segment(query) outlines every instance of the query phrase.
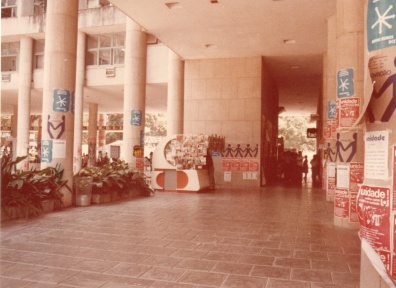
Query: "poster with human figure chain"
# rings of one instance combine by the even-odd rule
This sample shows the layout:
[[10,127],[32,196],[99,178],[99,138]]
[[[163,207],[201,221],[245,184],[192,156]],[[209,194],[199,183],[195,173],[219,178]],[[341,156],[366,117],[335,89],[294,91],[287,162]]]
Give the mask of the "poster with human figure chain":
[[365,145],[364,178],[363,183],[360,187],[357,202],[357,210],[360,226],[360,234],[362,238],[362,246],[372,264],[385,282],[394,287],[396,283],[396,256],[395,225],[396,202],[395,175],[396,165],[394,147],[396,143],[396,82],[396,2],[392,0],[366,0],[367,15],[365,29],[366,35],[365,56],[366,70],[364,103],[365,115],[365,133],[364,137]]

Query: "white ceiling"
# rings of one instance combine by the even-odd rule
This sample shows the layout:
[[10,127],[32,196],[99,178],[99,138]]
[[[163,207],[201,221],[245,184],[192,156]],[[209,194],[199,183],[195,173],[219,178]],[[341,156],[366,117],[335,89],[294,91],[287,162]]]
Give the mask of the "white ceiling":
[[[279,106],[285,107],[286,111],[283,115],[309,115],[317,112],[317,100],[321,92],[323,63],[322,57],[327,47],[327,18],[335,14],[336,0],[220,0],[214,5],[211,0],[109,0],[116,6],[139,24],[149,33],[154,35],[183,59],[194,59],[263,56],[266,64],[279,90],[280,98]],[[98,103],[102,113],[118,111],[122,100],[122,86],[115,90],[113,86],[85,87],[85,110],[87,110],[90,95],[96,95],[92,102]],[[146,86],[146,112],[165,111],[167,87],[166,83]],[[17,105],[17,91],[3,91],[1,112],[5,114],[12,113],[13,105]],[[32,90],[32,114],[41,111],[41,91]],[[285,44],[284,40],[294,40],[296,44]],[[115,95],[119,101],[114,101]]]
[[[321,91],[323,62],[322,57],[327,47],[327,18],[335,14],[336,6],[336,0],[216,0],[195,0],[109,0],[116,6],[139,24],[149,33],[153,34],[183,59],[223,58],[236,57],[263,56],[279,90],[280,96],[279,106],[284,106],[288,115],[317,113],[317,100]],[[285,44],[284,40],[294,40],[295,44]]]

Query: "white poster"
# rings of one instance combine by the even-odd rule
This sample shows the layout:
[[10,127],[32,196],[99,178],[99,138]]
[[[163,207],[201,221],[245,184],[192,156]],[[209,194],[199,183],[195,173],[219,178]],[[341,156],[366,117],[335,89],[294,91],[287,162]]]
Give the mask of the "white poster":
[[336,184],[337,188],[345,188],[349,189],[350,169],[348,165],[337,165]]
[[52,157],[55,158],[66,158],[66,141],[64,140],[55,140],[54,138],[53,143],[53,153]]
[[365,150],[364,173],[364,177],[371,179],[383,179],[383,180],[388,178],[388,153],[389,131],[373,131],[371,132],[366,132],[364,139],[365,143]]

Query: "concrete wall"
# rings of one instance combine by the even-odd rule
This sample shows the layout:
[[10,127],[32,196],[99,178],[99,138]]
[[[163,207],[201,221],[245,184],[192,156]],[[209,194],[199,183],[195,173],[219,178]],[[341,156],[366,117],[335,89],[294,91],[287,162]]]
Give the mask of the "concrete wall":
[[[185,65],[184,112],[184,134],[196,134],[200,133],[208,135],[216,134],[225,137],[226,147],[229,143],[234,146],[240,144],[242,148],[249,144],[254,147],[260,144],[261,138],[262,65],[262,57],[252,57],[248,58],[208,59],[186,60]],[[259,186],[260,180],[244,180],[242,172],[232,172],[232,181],[225,183],[221,165],[221,157],[214,157],[216,185],[249,186]]]

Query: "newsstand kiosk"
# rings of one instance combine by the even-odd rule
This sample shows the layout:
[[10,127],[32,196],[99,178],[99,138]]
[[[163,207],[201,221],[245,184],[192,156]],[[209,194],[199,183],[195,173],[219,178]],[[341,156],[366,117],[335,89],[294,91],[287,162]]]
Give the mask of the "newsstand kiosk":
[[198,191],[209,187],[209,180],[208,173],[206,169],[206,155],[208,147],[208,136],[201,135],[176,135],[167,137],[157,145],[153,153],[151,179],[151,187],[157,191]]

